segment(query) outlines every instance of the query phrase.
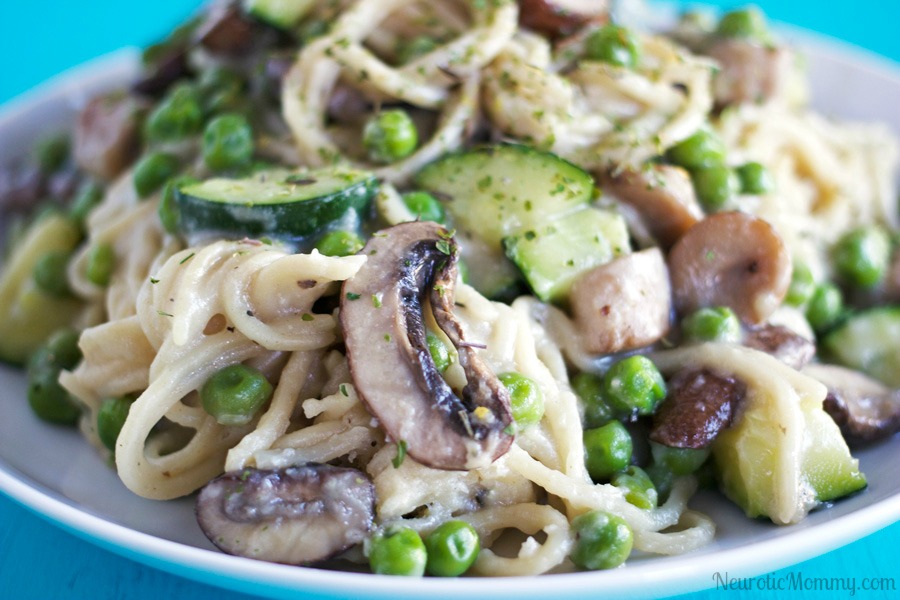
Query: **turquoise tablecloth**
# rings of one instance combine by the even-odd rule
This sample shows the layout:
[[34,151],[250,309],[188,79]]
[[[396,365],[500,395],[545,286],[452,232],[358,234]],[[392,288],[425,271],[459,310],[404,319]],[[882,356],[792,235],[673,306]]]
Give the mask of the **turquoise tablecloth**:
[[[247,596],[195,583],[122,558],[62,531],[0,495],[0,599],[51,598],[141,600],[215,598],[219,600],[238,600]],[[46,0],[38,2],[3,0],[0,15],[0,103],[62,70],[125,45],[143,45],[155,40],[198,4],[198,0],[170,0],[135,2],[108,0]],[[881,54],[895,61],[900,60],[900,37],[897,33],[900,5],[897,1],[860,0],[856,2],[766,0],[758,2],[772,18],[838,37]],[[894,552],[900,543],[900,524],[896,524],[848,546],[773,574],[773,579],[797,573],[808,579],[842,576],[851,578],[882,577],[894,578],[895,588],[900,585],[900,572]],[[692,596],[700,599],[757,597],[800,598],[800,592],[745,591],[711,589]],[[857,591],[857,596],[868,599],[898,597],[898,591]],[[850,593],[838,591],[814,594],[818,597],[847,598]],[[741,3],[712,2],[726,7]],[[603,590],[598,590],[591,597],[603,597]]]

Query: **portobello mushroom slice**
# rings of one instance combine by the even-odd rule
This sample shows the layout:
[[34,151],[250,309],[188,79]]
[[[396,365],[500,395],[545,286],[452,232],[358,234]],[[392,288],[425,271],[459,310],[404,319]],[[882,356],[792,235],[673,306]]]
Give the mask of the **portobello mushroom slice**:
[[[398,225],[376,233],[361,252],[367,256],[365,266],[343,284],[340,317],[351,375],[358,394],[390,439],[405,444],[409,456],[424,465],[445,470],[466,470],[486,466],[504,454],[513,441],[509,426],[513,422],[507,390],[466,339],[462,325],[453,314],[458,248],[450,232],[433,222],[412,222]],[[427,297],[437,323],[457,349],[460,364],[465,371],[467,384],[458,396],[446,383],[434,363],[427,345],[424,315]]]
[[668,384],[668,394],[655,415],[649,438],[653,441],[670,447],[700,449],[709,447],[724,428],[730,426],[747,391],[746,385],[736,378],[704,368],[683,370],[676,374]]
[[364,540],[373,528],[375,493],[373,485],[366,475],[357,470],[320,464],[309,464],[275,471],[248,469],[223,475],[211,481],[200,491],[196,506],[196,514],[200,527],[211,542],[226,553],[265,561],[296,565],[315,563],[329,558]]
[[744,335],[743,345],[772,355],[793,368],[799,370],[809,363],[814,357],[816,352],[815,344],[809,339],[797,333],[786,327],[767,323],[758,327],[749,328]]
[[900,389],[891,389],[880,382],[862,373],[836,365],[810,364],[803,369],[804,373],[824,384],[829,389],[823,407],[839,427],[845,439],[850,446],[858,446],[884,438],[900,431]]
[[605,0],[519,0],[519,20],[522,27],[538,32],[553,40],[569,35],[588,25],[601,25],[608,20],[609,1]]

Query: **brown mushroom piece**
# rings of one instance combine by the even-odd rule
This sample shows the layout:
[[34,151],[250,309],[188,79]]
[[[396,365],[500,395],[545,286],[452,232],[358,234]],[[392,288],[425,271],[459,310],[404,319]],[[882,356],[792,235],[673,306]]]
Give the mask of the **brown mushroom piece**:
[[653,165],[639,171],[628,170],[615,174],[602,175],[602,189],[623,203],[631,207],[639,214],[642,223],[664,249],[670,248],[686,231],[703,218],[703,212],[698,201],[688,172],[680,167],[668,165]]
[[845,440],[852,446],[857,446],[883,438],[900,431],[900,389],[891,389],[880,382],[862,373],[841,366],[820,364],[811,364],[802,369],[804,373],[824,384],[829,389],[823,407],[840,428]]
[[738,212],[724,212],[709,216],[692,227],[673,247],[668,258],[675,306],[680,315],[686,315],[703,307],[729,306],[744,323],[752,325],[764,322],[780,305],[790,284],[792,268],[790,255],[781,237],[769,223],[754,216]]
[[608,1],[601,0],[519,0],[520,9],[519,14],[519,20],[522,27],[542,34],[554,40],[571,34],[589,24],[602,24],[608,20]]
[[649,438],[653,441],[670,447],[700,449],[709,447],[720,432],[731,424],[747,391],[746,385],[733,377],[704,368],[680,370],[668,383],[667,396],[656,412]]
[[661,339],[670,330],[671,294],[668,273],[662,253],[657,247],[646,250],[622,256],[592,269],[578,278],[570,291],[569,303],[586,352],[594,354],[606,354],[644,347]]
[[[450,232],[433,222],[409,222],[377,232],[360,252],[368,258],[363,267],[342,286],[340,317],[351,375],[358,394],[392,441],[405,443],[409,456],[426,466],[450,470],[467,470],[488,465],[507,451],[513,440],[509,427],[513,422],[508,391],[465,338],[462,326],[453,314],[458,248]],[[466,375],[467,383],[459,396],[452,390],[435,366],[428,347],[424,322],[427,297],[436,322],[457,349],[459,362]]]
[[73,155],[77,164],[91,174],[103,180],[111,180],[133,162],[139,152],[140,134],[139,130],[140,116],[143,106],[136,98],[124,95],[100,96],[91,100],[79,115],[74,131],[73,140]]
[[249,469],[220,476],[203,487],[197,498],[196,511],[198,522],[205,535],[220,549],[230,554],[267,561],[295,565],[311,564],[325,560],[363,541],[373,528],[375,493],[373,485],[367,476],[358,470],[319,464],[310,464],[272,471]]
[[778,325],[767,324],[749,329],[744,334],[743,345],[758,350],[768,353],[795,369],[801,369],[814,358],[816,351],[814,342],[798,334],[786,327]]
[[233,55],[237,56],[248,50],[254,41],[255,24],[246,18],[237,2],[227,2],[213,5],[206,13],[203,22],[198,26],[196,37],[200,44],[209,51],[218,54]]
[[714,96],[717,106],[725,106],[743,103],[756,103],[772,101],[786,96],[793,55],[791,51],[785,47],[773,46],[746,39],[729,38],[717,41],[708,48],[706,53],[717,61],[721,67],[714,80]]

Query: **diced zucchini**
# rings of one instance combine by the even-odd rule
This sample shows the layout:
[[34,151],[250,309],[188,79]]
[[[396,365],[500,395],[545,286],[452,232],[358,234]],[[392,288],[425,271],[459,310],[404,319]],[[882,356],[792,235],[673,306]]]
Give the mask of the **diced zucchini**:
[[0,360],[21,364],[56,330],[72,322],[78,314],[82,304],[77,300],[69,298],[55,298],[39,290],[32,276],[35,265],[46,253],[53,251],[72,251],[82,238],[78,226],[62,214],[51,213],[35,222],[14,249],[6,265],[0,283]]
[[822,503],[848,495],[866,486],[866,479],[859,469],[858,461],[852,457],[838,427],[823,409],[822,399],[793,393],[769,394],[759,390],[746,397],[738,418],[734,424],[720,433],[713,445],[713,456],[722,490],[751,517],[768,517],[777,524],[795,523],[803,519],[809,511]]
[[900,306],[891,306],[870,309],[855,315],[825,337],[822,345],[827,356],[843,365],[866,373],[890,386],[900,386]]
[[201,182],[186,182],[178,186],[175,197],[180,215],[179,229],[184,233],[213,232],[229,235],[255,237],[267,236],[295,240],[309,235],[322,233],[331,224],[351,217],[355,219],[368,208],[378,188],[377,180],[372,173],[338,167],[328,167],[323,169],[293,172],[278,170],[261,171],[245,179],[214,178]]
[[462,256],[468,266],[472,284],[486,296],[493,296],[519,279],[516,269],[503,258],[503,239],[524,230],[537,228],[549,221],[584,207],[591,201],[595,188],[591,176],[580,168],[552,154],[517,145],[502,145],[481,148],[448,155],[428,165],[417,174],[416,183],[419,188],[432,192],[444,205],[449,220],[458,232]]
[[246,12],[254,17],[275,27],[282,29],[289,29],[298,24],[314,4],[314,0],[244,0],[243,5]]
[[537,297],[546,302],[563,302],[567,296],[572,284],[580,274],[630,251],[628,231],[623,217],[613,212],[586,207],[536,228],[524,230],[504,239],[506,254],[520,269]]

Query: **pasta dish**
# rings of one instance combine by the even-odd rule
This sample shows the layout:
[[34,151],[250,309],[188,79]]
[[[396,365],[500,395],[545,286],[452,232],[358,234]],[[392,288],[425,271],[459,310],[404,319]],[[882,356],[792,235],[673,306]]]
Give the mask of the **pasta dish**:
[[28,401],[40,419],[78,427],[134,494],[161,501],[196,494],[198,524],[214,545],[231,554],[293,565],[316,565],[333,558],[389,575],[522,575],[615,568],[637,553],[669,555],[689,552],[713,541],[716,523],[688,505],[699,487],[717,488],[748,515],[786,526],[867,486],[852,450],[900,430],[900,222],[895,181],[899,144],[883,125],[835,122],[809,109],[801,58],[771,33],[762,14],[752,7],[716,16],[692,11],[667,28],[655,27],[642,3],[573,0],[247,0],[211,4],[143,54],[143,74],[130,88],[88,100],[69,133],[48,135],[27,158],[0,171],[0,209],[7,227],[0,290],[0,358],[28,368]]

